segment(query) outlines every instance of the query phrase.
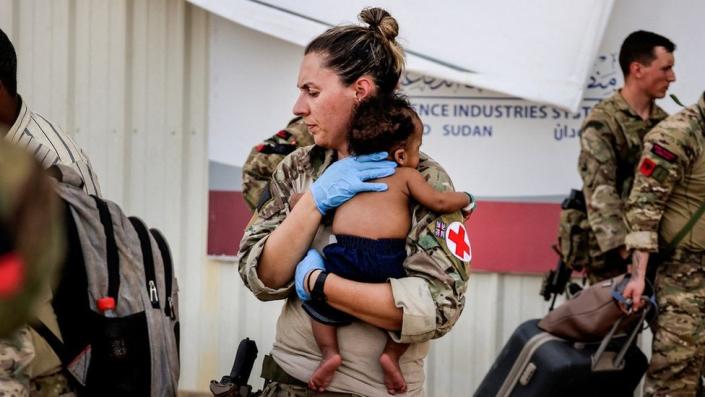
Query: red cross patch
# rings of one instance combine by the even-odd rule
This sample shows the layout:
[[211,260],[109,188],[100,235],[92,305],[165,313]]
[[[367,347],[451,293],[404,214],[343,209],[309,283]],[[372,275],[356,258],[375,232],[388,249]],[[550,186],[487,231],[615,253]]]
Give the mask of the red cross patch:
[[472,256],[469,238],[464,225],[460,222],[454,222],[448,225],[445,238],[447,247],[451,254],[452,254],[463,262],[468,262],[471,260]]
[[656,164],[652,160],[648,158],[644,158],[639,169],[640,173],[641,173],[646,176],[651,176],[656,168]]

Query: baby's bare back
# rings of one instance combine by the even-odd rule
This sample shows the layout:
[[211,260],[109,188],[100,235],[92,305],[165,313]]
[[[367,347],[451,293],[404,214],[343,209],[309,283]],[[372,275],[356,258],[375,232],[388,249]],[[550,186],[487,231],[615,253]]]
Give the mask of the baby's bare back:
[[407,186],[407,176],[400,167],[394,175],[369,182],[382,182],[388,184],[388,190],[383,192],[371,192],[358,194],[341,206],[336,209],[333,225],[333,234],[350,235],[374,239],[389,238],[399,238],[404,239],[408,234],[411,224],[409,200],[409,192]]

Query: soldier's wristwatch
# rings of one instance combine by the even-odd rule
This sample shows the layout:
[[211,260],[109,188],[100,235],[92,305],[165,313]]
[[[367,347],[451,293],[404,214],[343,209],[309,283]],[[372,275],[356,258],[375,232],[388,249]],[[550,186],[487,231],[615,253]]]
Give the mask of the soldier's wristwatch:
[[328,275],[328,272],[322,269],[315,281],[314,286],[310,293],[311,297],[313,301],[325,301],[326,299],[324,292],[324,284]]

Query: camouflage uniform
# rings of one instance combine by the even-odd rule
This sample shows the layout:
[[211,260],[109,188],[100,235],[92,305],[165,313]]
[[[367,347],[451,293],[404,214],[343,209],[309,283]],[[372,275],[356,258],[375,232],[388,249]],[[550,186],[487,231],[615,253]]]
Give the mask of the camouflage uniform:
[[0,396],[19,397],[29,396],[29,378],[26,370],[35,355],[34,347],[28,326],[22,326],[12,337],[0,340]]
[[[397,307],[403,308],[402,331],[388,333],[396,342],[411,343],[400,364],[408,385],[408,396],[423,395],[423,360],[427,354],[429,340],[444,335],[452,328],[463,310],[470,263],[460,261],[446,244],[445,233],[453,222],[464,222],[460,212],[439,216],[416,204],[412,209],[412,225],[407,241],[407,258],[403,265],[409,277],[389,280]],[[307,380],[320,362],[320,353],[311,332],[309,318],[293,290],[293,281],[281,289],[272,289],[265,286],[257,276],[257,264],[267,238],[291,210],[290,198],[297,193],[305,193],[310,185],[334,160],[334,151],[315,146],[300,148],[284,159],[273,175],[269,185],[269,199],[259,207],[242,240],[238,257],[239,272],[246,286],[261,300],[287,299],[277,323],[276,339],[271,355],[286,373],[300,380]],[[368,324],[356,321],[352,324],[338,329],[340,351],[346,362],[336,373],[328,390],[335,392],[352,392],[373,396],[387,396],[382,373],[377,359],[384,347],[387,337],[383,331]],[[452,190],[453,186],[445,170],[422,153],[418,169],[436,190]],[[319,251],[330,242],[331,228],[325,224],[320,226],[312,246]]]
[[583,182],[583,190],[587,206],[588,218],[591,230],[588,242],[591,261],[586,271],[592,283],[626,272],[626,264],[612,250],[623,245],[627,230],[623,220],[623,204],[631,188],[635,167],[642,151],[642,141],[645,134],[659,122],[666,118],[667,114],[654,103],[649,120],[644,120],[632,110],[619,92],[615,92],[612,96],[603,100],[593,108],[581,127],[581,148],[578,165],[578,169]]
[[[633,188],[626,204],[626,220],[630,230],[625,240],[627,248],[649,251],[653,254],[668,244],[683,227],[705,199],[705,100],[703,96],[697,104],[687,108],[658,125],[645,137],[643,154],[636,173]],[[654,330],[653,353],[646,381],[646,394],[661,396],[696,396],[705,363],[705,254],[705,218],[701,217],[672,253],[658,265],[655,282],[659,313]]]
[[43,292],[48,288],[48,284],[63,254],[63,237],[59,220],[61,213],[50,182],[39,165],[24,151],[0,139],[0,221],[3,225],[3,229],[10,237],[16,250],[23,262],[23,277],[19,277],[16,282],[10,285],[6,282],[9,278],[8,264],[3,264],[0,274],[4,281],[0,290],[0,356],[0,396],[24,396],[29,394],[27,369],[35,356],[35,351],[30,331],[26,324]]
[[314,143],[313,139],[301,117],[297,117],[290,121],[286,128],[280,131],[260,144],[253,147],[243,167],[242,182],[242,190],[243,196],[250,209],[254,210],[257,205],[265,187],[276,167],[283,159],[287,155],[299,147],[309,146]]

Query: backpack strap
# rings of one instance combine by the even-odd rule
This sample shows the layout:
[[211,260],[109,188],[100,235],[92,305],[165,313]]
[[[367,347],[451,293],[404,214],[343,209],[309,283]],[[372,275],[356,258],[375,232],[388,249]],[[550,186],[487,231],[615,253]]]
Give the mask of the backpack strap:
[[120,282],[119,263],[119,256],[116,243],[111,215],[107,203],[103,200],[96,196],[91,196],[94,198],[100,216],[100,220],[103,226],[106,238],[106,248],[108,279],[108,287],[107,296],[114,298],[116,305],[118,304]]
[[174,269],[173,268],[173,262],[170,250],[165,238],[159,230],[151,227],[150,231],[157,244],[160,251],[164,266],[165,291],[167,303],[165,304],[164,311],[165,315],[175,320],[176,315],[172,300],[173,276]]
[[160,308],[153,254],[149,232],[144,224],[139,218],[133,216],[129,218],[139,238],[143,259],[146,287],[152,307],[156,309]]
[[49,345],[54,352],[58,357],[62,364],[65,365],[68,363],[66,351],[64,343],[39,319],[37,319],[30,323],[30,325],[34,331],[42,337]]

